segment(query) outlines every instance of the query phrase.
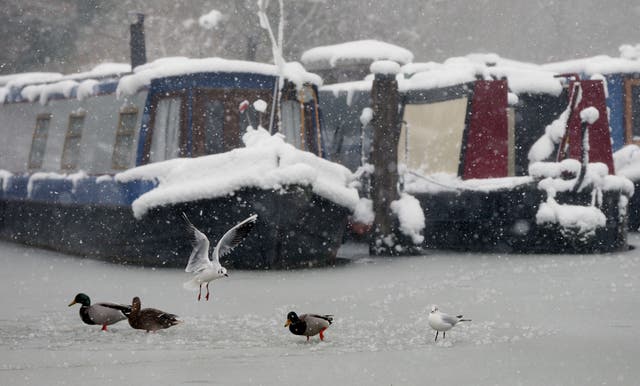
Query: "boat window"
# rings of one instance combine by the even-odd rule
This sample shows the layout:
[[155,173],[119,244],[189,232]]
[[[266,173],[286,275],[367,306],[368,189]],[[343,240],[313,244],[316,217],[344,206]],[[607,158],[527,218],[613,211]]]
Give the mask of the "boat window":
[[77,169],[80,153],[80,146],[85,115],[84,113],[74,113],[69,116],[69,125],[65,139],[61,163],[61,170],[75,170]]
[[136,124],[137,123],[138,109],[135,107],[128,107],[120,112],[119,120],[113,153],[112,162],[113,169],[125,169],[131,166],[133,162],[133,148]]
[[421,104],[410,104],[405,106],[398,152],[399,163],[405,164],[410,170],[418,170],[422,173],[429,174],[441,172],[457,175],[458,171],[467,107],[467,97],[440,102]]
[[302,139],[301,104],[296,100],[286,100],[281,103],[281,131],[284,135],[287,142],[293,145],[298,149],[302,149]]
[[224,103],[219,100],[207,100],[202,103],[204,104],[202,113],[203,115],[202,123],[204,127],[204,150],[205,154],[215,154],[225,152],[224,135],[225,111]]
[[28,167],[33,170],[41,168],[43,162],[51,117],[51,114],[42,114],[37,117],[29,158],[29,163]]
[[182,100],[180,97],[162,98],[157,104],[150,150],[150,161],[155,162],[175,158],[180,155],[180,138],[181,108]]
[[640,102],[640,79],[625,79],[625,135],[625,140],[627,144],[640,144]]

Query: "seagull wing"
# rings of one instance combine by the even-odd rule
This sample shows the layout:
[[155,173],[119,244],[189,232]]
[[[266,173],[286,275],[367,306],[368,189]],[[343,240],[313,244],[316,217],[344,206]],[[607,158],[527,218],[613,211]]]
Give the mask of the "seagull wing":
[[454,317],[450,315],[443,313],[441,313],[441,317],[442,321],[453,326],[457,324],[460,320],[460,318]]
[[199,272],[213,265],[208,256],[210,243],[206,235],[199,231],[189,220],[187,216],[183,213],[183,217],[187,224],[187,228],[193,233],[193,249],[189,258],[188,263],[185,269],[185,272]]
[[219,264],[219,258],[227,254],[244,240],[257,221],[257,214],[254,214],[227,231],[217,244],[212,256],[214,264]]

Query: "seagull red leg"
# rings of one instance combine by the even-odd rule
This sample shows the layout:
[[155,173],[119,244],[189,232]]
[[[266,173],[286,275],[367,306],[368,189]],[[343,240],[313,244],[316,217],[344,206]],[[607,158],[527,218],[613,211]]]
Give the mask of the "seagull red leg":
[[197,300],[200,301],[201,299],[201,288],[202,284],[200,284],[198,297]]
[[320,339],[322,342],[324,339],[324,334],[323,334],[326,329],[327,328],[322,328],[324,329],[321,329],[319,333]]
[[206,295],[206,299],[208,302],[210,294],[209,289],[209,284],[207,281],[206,287],[207,291]]
[[104,323],[101,330],[103,331],[107,331],[107,325],[105,324]]

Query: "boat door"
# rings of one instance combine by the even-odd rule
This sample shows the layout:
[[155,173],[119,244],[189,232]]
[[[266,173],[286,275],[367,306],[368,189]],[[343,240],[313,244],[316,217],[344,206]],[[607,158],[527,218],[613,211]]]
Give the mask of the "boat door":
[[264,100],[269,106],[271,102],[271,90],[223,89],[199,89],[194,91],[192,140],[191,155],[194,157],[225,152],[240,147],[242,143],[241,138],[249,125],[255,128],[259,125],[265,125],[261,113],[250,107],[243,111],[239,108],[243,101],[247,101],[251,104],[259,99]]

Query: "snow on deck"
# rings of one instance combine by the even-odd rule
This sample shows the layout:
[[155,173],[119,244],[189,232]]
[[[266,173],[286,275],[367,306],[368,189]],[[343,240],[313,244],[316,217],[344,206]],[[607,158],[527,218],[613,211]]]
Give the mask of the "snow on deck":
[[[153,269],[108,264],[2,242],[0,246],[0,290],[5,295],[0,298],[0,368],[4,384],[178,385],[191,384],[249,385],[289,385],[303,383],[331,385],[419,385],[432,383],[468,385],[565,385],[634,384],[638,376],[640,309],[640,250],[599,255],[523,255],[432,252],[424,256],[400,258],[363,258],[343,267],[284,271],[229,271],[230,277],[211,283],[212,300],[197,302],[195,293],[183,289],[181,284],[191,276],[180,269]],[[78,292],[86,292],[93,301],[131,302],[133,296],[141,297],[143,307],[152,307],[177,314],[185,323],[153,334],[131,329],[125,321],[109,327],[109,332],[81,323],[77,306],[66,307]],[[286,314],[292,310],[299,312],[332,313],[335,318],[321,343],[315,336],[310,343],[284,329]],[[436,343],[426,318],[432,304],[437,304],[442,311],[472,319],[450,331]],[[633,233],[628,241],[638,247],[640,235]]]
[[159,183],[156,188],[140,196],[132,205],[134,215],[140,219],[150,208],[159,206],[225,196],[237,190],[248,187],[277,190],[287,185],[293,184],[310,185],[316,194],[353,211],[358,203],[359,197],[356,189],[350,186],[356,177],[346,167],[320,158],[309,152],[299,150],[284,141],[280,134],[271,135],[262,128],[255,130],[249,128],[243,139],[246,146],[224,153],[194,158],[183,158],[154,163],[127,170],[116,175],[116,180],[122,182],[138,179],[155,180]]

